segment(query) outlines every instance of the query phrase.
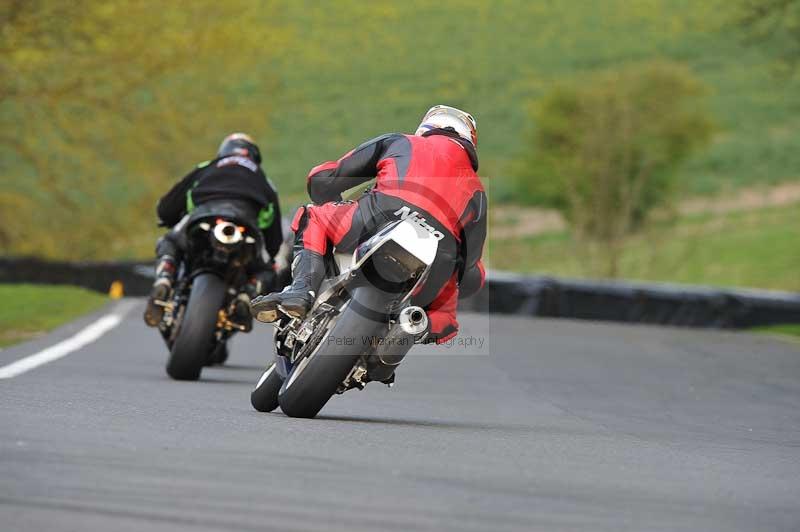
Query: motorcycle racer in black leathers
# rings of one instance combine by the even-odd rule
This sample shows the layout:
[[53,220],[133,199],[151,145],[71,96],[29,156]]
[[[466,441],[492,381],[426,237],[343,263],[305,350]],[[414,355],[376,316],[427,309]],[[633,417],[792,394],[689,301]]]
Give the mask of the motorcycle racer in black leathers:
[[161,225],[172,228],[158,240],[156,247],[157,263],[155,280],[144,315],[145,324],[157,327],[163,316],[163,303],[169,298],[177,270],[186,248],[186,222],[192,214],[222,205],[238,214],[239,219],[247,220],[259,230],[261,252],[248,267],[249,283],[243,289],[249,297],[242,298],[242,304],[237,306],[237,315],[249,325],[251,321],[249,313],[249,299],[275,288],[274,259],[283,241],[280,211],[276,189],[262,170],[260,150],[251,137],[243,133],[234,133],[224,138],[214,159],[200,164],[171,188],[159,201],[156,210]]

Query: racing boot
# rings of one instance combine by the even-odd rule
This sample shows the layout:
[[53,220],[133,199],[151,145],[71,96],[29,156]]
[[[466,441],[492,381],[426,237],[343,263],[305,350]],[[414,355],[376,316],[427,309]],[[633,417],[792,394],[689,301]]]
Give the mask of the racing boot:
[[279,310],[292,317],[303,318],[312,307],[325,274],[324,260],[321,254],[304,248],[296,256],[292,271],[294,281],[281,292],[274,293],[256,298],[251,301],[251,310],[256,319],[262,322],[269,323],[276,321],[279,317]]
[[253,322],[250,307],[251,298],[245,293],[240,293],[232,303],[232,311],[229,316],[230,320],[236,324],[241,326],[243,332],[250,332],[253,326]]
[[174,258],[170,256],[163,256],[160,260],[156,268],[156,280],[153,285],[150,295],[148,299],[144,315],[145,324],[151,327],[158,326],[163,317],[164,311],[164,305],[166,304],[171,293],[175,274],[177,269]]

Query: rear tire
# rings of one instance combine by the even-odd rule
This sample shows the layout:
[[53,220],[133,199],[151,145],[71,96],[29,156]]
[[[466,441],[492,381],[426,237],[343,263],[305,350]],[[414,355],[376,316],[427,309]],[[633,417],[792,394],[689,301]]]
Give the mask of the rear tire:
[[278,396],[283,380],[277,370],[274,361],[263,374],[256,387],[251,394],[251,404],[258,412],[271,412],[279,406]]
[[[284,413],[290,417],[311,418],[315,417],[337,390],[362,355],[372,349],[368,342],[363,342],[361,338],[381,335],[386,323],[363,309],[380,309],[385,303],[386,295],[374,288],[368,286],[357,288],[353,293],[352,300],[327,336],[320,339],[319,347],[309,355],[295,363],[294,367],[281,387],[278,397],[279,404]],[[353,339],[349,346],[346,341],[329,341],[328,338],[339,339]]]
[[214,274],[206,273],[199,275],[193,280],[190,297],[166,367],[167,374],[175,380],[197,380],[204,365],[209,359],[215,347],[214,336],[218,312],[222,305],[226,289],[224,282]]

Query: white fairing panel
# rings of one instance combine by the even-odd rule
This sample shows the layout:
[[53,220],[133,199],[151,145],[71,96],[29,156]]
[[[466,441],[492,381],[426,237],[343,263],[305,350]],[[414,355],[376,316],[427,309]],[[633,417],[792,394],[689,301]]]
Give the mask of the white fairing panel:
[[[406,219],[398,222],[387,232],[382,231],[372,238],[378,238],[383,242],[394,241],[410,253],[416,257],[428,267],[434,262],[438,248],[438,239],[425,229],[418,224],[414,223],[411,219]],[[357,268],[376,250],[381,246],[376,243],[369,252],[357,261],[356,253],[353,254],[352,267]]]
[[438,248],[438,240],[429,232],[423,228],[409,220],[404,220],[390,232],[389,237],[419,259],[428,266],[432,264],[436,256]]

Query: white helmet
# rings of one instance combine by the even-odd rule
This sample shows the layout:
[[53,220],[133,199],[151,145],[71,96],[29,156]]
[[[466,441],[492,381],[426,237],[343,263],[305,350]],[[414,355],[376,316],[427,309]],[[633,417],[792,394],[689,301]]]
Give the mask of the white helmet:
[[477,124],[475,119],[469,114],[456,108],[443,105],[437,105],[428,110],[414,135],[420,136],[433,129],[438,129],[451,128],[464,140],[471,143],[477,149]]

